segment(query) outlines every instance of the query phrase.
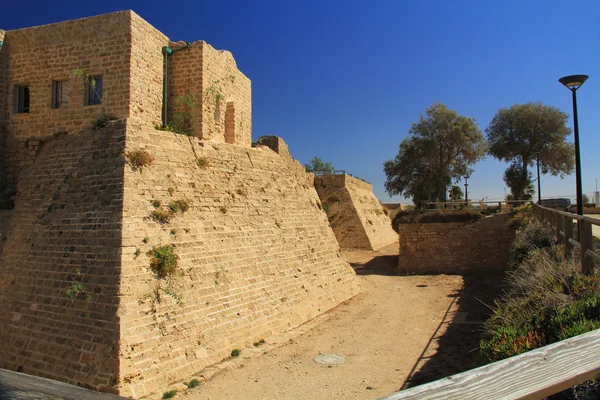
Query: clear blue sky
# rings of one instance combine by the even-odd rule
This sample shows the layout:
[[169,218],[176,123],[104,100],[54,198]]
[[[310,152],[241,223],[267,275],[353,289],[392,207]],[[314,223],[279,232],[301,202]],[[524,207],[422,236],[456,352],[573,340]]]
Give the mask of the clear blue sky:
[[[298,0],[198,1],[186,2],[116,1],[85,2],[9,1],[3,3],[0,13],[0,28],[8,30],[128,9],[133,10],[173,40],[205,40],[216,48],[230,50],[242,71],[253,81],[253,138],[273,133],[286,139],[294,157],[304,163],[315,155],[373,183],[375,194],[383,201],[391,201],[384,190],[383,162],[394,157],[411,124],[432,102],[441,101],[460,114],[475,117],[483,132],[498,108],[531,101],[540,101],[571,114],[571,94],[557,80],[561,75],[586,74],[591,77],[578,92],[580,134],[582,149],[583,191],[591,194],[600,175],[600,0],[551,1],[403,1]],[[477,164],[469,183],[470,197],[496,199],[504,196],[503,172],[507,165],[489,158]],[[542,176],[543,196],[575,196],[575,175],[563,179]]]

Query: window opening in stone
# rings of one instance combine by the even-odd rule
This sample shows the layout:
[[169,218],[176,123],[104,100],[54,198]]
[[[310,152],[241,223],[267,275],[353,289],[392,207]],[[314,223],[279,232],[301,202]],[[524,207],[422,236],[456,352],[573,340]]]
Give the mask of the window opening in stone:
[[235,144],[235,111],[233,102],[228,102],[226,107],[225,118],[225,143]]
[[97,105],[102,103],[103,89],[103,85],[102,76],[96,75],[98,76],[91,76],[91,75],[87,77],[87,105]]
[[56,109],[57,108],[61,108],[68,107],[68,82],[64,81],[54,80],[52,87],[52,108]]
[[17,114],[22,113],[30,113],[30,96],[29,87],[25,86],[15,86],[13,93],[13,113]]

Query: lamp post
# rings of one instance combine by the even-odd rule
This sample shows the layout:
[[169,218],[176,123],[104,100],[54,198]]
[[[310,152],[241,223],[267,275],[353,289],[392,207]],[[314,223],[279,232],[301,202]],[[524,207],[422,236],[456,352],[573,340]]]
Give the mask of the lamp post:
[[465,202],[468,209],[468,181],[469,175],[466,175],[464,179],[465,179],[464,188],[465,186]]
[[588,75],[571,75],[559,79],[559,82],[572,91],[573,113],[575,146],[576,154],[576,179],[577,201],[577,215],[583,215],[583,207],[582,184],[581,169],[580,150],[579,141],[578,122],[577,111],[576,90],[588,79]]

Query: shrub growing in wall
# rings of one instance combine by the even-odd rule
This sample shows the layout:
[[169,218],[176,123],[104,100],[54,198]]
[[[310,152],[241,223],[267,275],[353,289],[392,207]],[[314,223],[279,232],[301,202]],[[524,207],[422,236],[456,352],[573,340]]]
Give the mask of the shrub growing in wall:
[[134,170],[142,170],[143,167],[151,165],[154,161],[154,157],[150,153],[145,150],[135,150],[126,153],[126,158],[128,162]]
[[166,245],[162,246],[154,247],[147,254],[150,258],[150,269],[160,278],[165,278],[171,276],[176,270],[178,266],[178,256],[174,252],[174,246],[170,245]]

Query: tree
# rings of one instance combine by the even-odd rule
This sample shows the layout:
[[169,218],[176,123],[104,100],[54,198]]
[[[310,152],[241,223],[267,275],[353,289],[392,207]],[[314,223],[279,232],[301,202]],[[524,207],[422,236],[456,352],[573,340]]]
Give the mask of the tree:
[[409,136],[401,142],[398,153],[395,158],[384,162],[384,171],[386,175],[385,189],[391,195],[402,195],[412,198],[417,207],[421,207],[424,202],[446,200],[447,190],[451,183],[472,172],[470,166],[485,156],[487,146],[484,137],[472,118],[458,115],[455,111],[448,109],[444,104],[437,102],[428,108],[417,123],[413,123],[409,131]]
[[531,200],[535,191],[532,179],[532,173],[528,171],[527,174],[527,181],[522,181],[522,173],[521,166],[517,163],[513,162],[505,172],[503,178],[504,181],[511,191],[511,198],[508,200],[513,200],[517,199],[518,194],[522,193],[520,200]]
[[460,186],[454,185],[453,185],[450,190],[449,195],[450,199],[454,201],[461,200],[463,199],[464,194]]
[[[565,126],[568,115],[553,107],[538,103],[515,104],[510,108],[500,108],[486,130],[490,154],[497,159],[512,163],[505,175],[505,180],[511,189],[515,199],[520,200],[524,199],[524,193],[531,179],[528,167],[539,161],[542,174],[550,174],[554,176],[562,176],[572,173],[574,165],[574,149],[573,144],[567,142],[566,138],[570,133],[570,129]],[[510,176],[511,187],[506,179],[507,172]]]
[[323,171],[328,171],[333,172],[335,168],[334,167],[330,162],[325,162],[320,158],[315,156],[308,163],[304,165],[305,169],[308,172]]

